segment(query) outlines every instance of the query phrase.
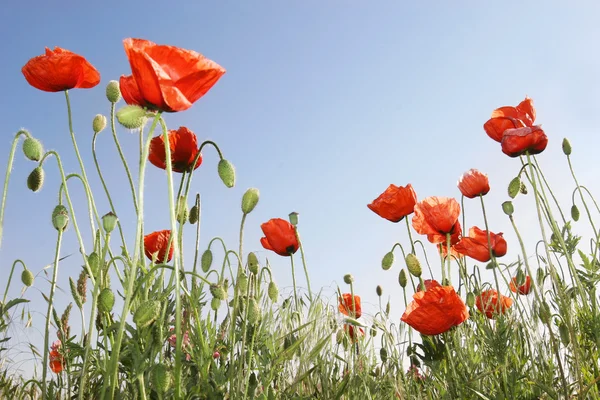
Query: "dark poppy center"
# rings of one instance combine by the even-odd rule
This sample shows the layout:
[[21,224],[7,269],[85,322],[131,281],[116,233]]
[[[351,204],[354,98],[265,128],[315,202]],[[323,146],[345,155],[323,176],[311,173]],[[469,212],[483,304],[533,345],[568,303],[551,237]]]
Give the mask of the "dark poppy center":
[[294,245],[289,245],[291,246],[286,247],[286,252],[289,254],[293,254],[295,251],[296,250]]

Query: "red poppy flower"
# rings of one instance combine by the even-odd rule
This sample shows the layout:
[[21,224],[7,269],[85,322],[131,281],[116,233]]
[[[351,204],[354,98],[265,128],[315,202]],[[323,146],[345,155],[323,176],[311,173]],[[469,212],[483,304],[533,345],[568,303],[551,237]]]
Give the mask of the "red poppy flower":
[[64,364],[64,361],[62,355],[56,350],[52,350],[49,354],[49,364],[51,371],[58,374],[58,373],[62,372]]
[[401,320],[409,325],[422,334],[427,335],[437,335],[445,332],[455,326],[458,326],[469,318],[469,313],[464,303],[452,286],[440,286],[435,280],[423,291],[419,291],[413,295],[413,300],[408,306],[401,318]]
[[[165,257],[171,234],[171,230],[163,230],[161,231],[157,231],[149,234],[144,237],[144,243],[145,253],[147,257],[151,260],[153,259],[153,254],[158,253],[156,260],[157,262],[162,263]],[[170,247],[168,257],[166,261],[169,262],[172,258],[174,250],[174,243],[172,243]]]
[[414,228],[418,233],[427,235],[429,241],[435,244],[445,242],[447,233],[454,234],[461,229],[458,221],[458,217],[460,213],[460,205],[455,199],[451,198],[433,196],[427,198],[416,204],[414,209],[415,215],[412,220],[412,224]]
[[511,157],[517,157],[527,152],[532,155],[534,154],[538,154],[544,151],[548,142],[548,138],[540,126],[534,126],[532,127],[526,127],[515,129],[509,129],[505,131],[501,143],[503,153]]
[[399,222],[406,216],[412,214],[414,211],[414,207],[417,201],[417,196],[411,184],[409,184],[405,187],[400,186],[400,187],[390,184],[384,193],[383,193],[371,203],[366,206],[380,216],[392,222]]
[[[459,259],[463,255],[456,251],[455,246],[458,242],[459,243],[462,237],[462,229],[459,221],[457,221],[455,225],[454,233],[450,236],[450,254],[454,257]],[[437,245],[438,249],[445,258],[448,252],[447,249],[447,237],[445,240]],[[429,239],[429,234],[428,237]]]
[[261,238],[261,243],[265,249],[273,251],[279,255],[284,256],[289,256],[297,251],[299,247],[299,243],[297,239],[295,227],[289,222],[279,218],[276,218],[260,225],[265,237]]
[[[472,227],[469,231],[469,237],[463,237],[454,247],[455,250],[461,254],[472,258],[481,262],[486,262],[490,260],[490,255],[487,236],[487,231],[479,229],[478,227]],[[495,257],[501,257],[505,255],[507,251],[507,245],[506,241],[503,237],[503,233],[496,234],[490,231],[490,241],[492,248],[492,252]]]
[[510,129],[533,126],[536,117],[536,113],[532,99],[527,97],[516,107],[506,106],[498,108],[492,113],[491,118],[484,125],[484,129],[490,138],[498,142],[501,142],[504,132],[508,129]]
[[[174,172],[187,172],[192,170],[192,165],[199,151],[197,143],[197,137],[192,131],[185,127],[181,127],[177,130],[168,130],[169,145],[171,153],[171,158],[172,168]],[[166,169],[166,155],[163,135],[159,135],[151,140],[149,156],[149,161],[154,165],[162,169]],[[198,168],[202,162],[202,156],[200,156],[193,169]]]
[[498,313],[504,314],[512,305],[512,299],[506,296],[500,295],[500,303],[498,298],[498,294],[496,290],[489,290],[483,291],[480,295],[476,297],[476,306],[480,312],[484,313],[488,318],[493,319],[495,314]]
[[[437,287],[442,286],[435,280],[430,279],[426,279],[423,281],[424,287],[425,285],[425,290],[428,290],[433,287]],[[417,292],[422,290],[420,283],[418,286],[417,284]]]
[[25,78],[30,85],[40,90],[48,92],[58,92],[76,88],[91,88],[96,86],[100,81],[100,74],[84,57],[65,49],[56,46],[53,50],[45,48],[45,54],[31,59],[23,66],[22,71]]
[[463,174],[459,180],[458,187],[461,193],[466,197],[471,199],[477,197],[481,195],[486,195],[490,190],[489,181],[487,175],[475,169],[471,169]]
[[362,314],[361,304],[361,300],[360,296],[356,295],[354,297],[354,308],[353,305],[352,295],[349,293],[344,293],[339,299],[339,304],[338,308],[341,313],[348,316],[352,318],[360,318]]
[[197,52],[166,45],[159,45],[146,40],[129,38],[124,40],[124,46],[132,71],[132,75],[120,77],[120,88],[124,99],[127,103],[167,112],[183,111],[189,108],[212,88],[225,72],[222,67]]
[[358,329],[355,334],[355,328],[353,325],[349,324],[345,324],[344,327],[345,332],[347,333],[350,338],[352,343],[356,343],[355,342],[362,337],[364,337],[365,333],[364,329],[360,327]]
[[516,276],[512,278],[510,284],[510,290],[515,293],[517,293],[521,295],[527,295],[530,293],[531,289],[531,285],[532,285],[530,276],[526,276],[525,281],[522,285],[518,286],[517,280]]

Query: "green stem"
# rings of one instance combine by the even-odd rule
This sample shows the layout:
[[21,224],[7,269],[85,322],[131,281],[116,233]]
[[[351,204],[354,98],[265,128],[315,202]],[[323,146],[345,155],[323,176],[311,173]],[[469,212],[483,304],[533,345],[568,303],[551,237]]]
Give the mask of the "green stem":
[[293,255],[290,254],[291,266],[293,283],[294,295],[296,311],[298,311],[299,303],[298,305],[297,288],[296,284],[295,271]]
[[[489,229],[485,207],[483,197],[483,195],[479,195],[480,198],[483,216],[485,225],[487,241],[488,248],[490,259],[494,264],[493,273],[495,281],[497,293],[499,300],[501,295],[499,283],[496,270],[498,267],[491,243],[491,235]],[[498,300],[497,305],[497,312],[501,313],[502,302]]]
[[17,263],[21,263],[22,267],[23,265],[24,270],[27,270],[27,268],[23,261],[19,259],[18,259],[14,261],[12,266],[11,269],[4,294],[2,304],[6,304],[6,300],[9,288],[12,278],[15,267]]
[[131,174],[126,160],[123,153],[116,133],[115,122],[115,103],[112,103],[111,108],[111,127],[112,135],[120,157],[125,169],[128,180],[130,187],[133,199],[134,206],[137,214],[138,212],[138,205],[137,201],[135,188]]
[[305,274],[307,283],[307,287],[311,304],[311,307],[309,307],[309,310],[312,306],[313,298],[310,284],[310,280],[306,263],[304,249],[297,229],[295,229],[297,241],[298,241],[301,254],[301,257]]
[[409,222],[408,219],[408,217],[403,218],[405,219],[407,229],[409,238],[411,245],[411,252],[412,254],[416,254],[413,240]]

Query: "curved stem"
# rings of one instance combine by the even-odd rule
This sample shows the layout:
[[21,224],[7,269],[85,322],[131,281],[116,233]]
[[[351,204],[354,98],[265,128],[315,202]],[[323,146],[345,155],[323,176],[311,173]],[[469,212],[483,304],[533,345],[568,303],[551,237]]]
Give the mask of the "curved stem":
[[61,183],[59,190],[59,194],[58,199],[59,204],[62,204],[62,198],[64,189],[66,185],[66,181],[72,178],[78,178],[81,182],[85,190],[88,204],[88,208],[90,224],[92,231],[92,237],[94,237],[95,229],[93,219],[94,218],[93,213],[94,208],[93,205],[93,201],[91,192],[87,183],[79,174],[75,173],[71,173],[66,176],[65,183]]
[[9,288],[12,278],[13,274],[16,264],[20,262],[24,269],[25,270],[27,270],[27,268],[23,261],[19,259],[18,259],[14,261],[12,266],[11,269],[4,294],[2,304],[6,304],[6,300]]
[[126,160],[123,153],[116,133],[115,122],[115,103],[111,103],[111,127],[112,135],[120,157],[125,169],[132,195],[136,214],[138,213],[138,206],[135,188],[131,174]]

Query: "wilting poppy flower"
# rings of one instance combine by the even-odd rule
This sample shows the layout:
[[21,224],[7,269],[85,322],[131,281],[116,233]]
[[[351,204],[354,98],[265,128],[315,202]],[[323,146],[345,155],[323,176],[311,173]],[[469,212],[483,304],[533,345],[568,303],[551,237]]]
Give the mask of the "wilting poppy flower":
[[380,216],[392,222],[399,222],[406,216],[412,214],[414,211],[414,207],[417,201],[417,196],[411,184],[409,184],[405,187],[400,186],[400,187],[390,184],[384,193],[367,205],[367,207]]
[[[144,237],[144,243],[145,253],[147,257],[151,260],[153,259],[153,254],[158,253],[156,260],[157,262],[162,263],[165,257],[171,234],[171,230],[163,230],[161,231],[157,231],[149,234]],[[166,262],[169,262],[172,258],[174,250],[174,243],[171,244],[168,257]]]
[[[479,229],[478,227],[472,227],[469,231],[469,237],[463,237],[453,248],[459,253],[472,258],[481,262],[486,262],[490,260],[490,255],[487,235],[487,231]],[[490,231],[490,241],[493,255],[496,257],[501,257],[505,255],[507,251],[507,245],[506,241],[503,237],[503,233],[496,234]]]
[[58,373],[62,372],[64,365],[64,361],[62,355],[56,350],[52,350],[49,354],[49,364],[51,371],[58,374]]
[[530,276],[526,276],[525,281],[522,285],[518,286],[517,280],[516,276],[512,278],[510,284],[510,290],[515,293],[517,293],[521,295],[527,295],[530,293],[531,287],[531,278]]
[[349,324],[345,324],[344,327],[345,332],[347,333],[353,343],[355,342],[362,337],[364,337],[365,333],[364,329],[360,327],[355,331],[356,328],[353,325]]
[[296,234],[295,227],[289,222],[280,218],[276,218],[268,221],[268,222],[261,224],[261,228],[265,236],[266,237],[261,238],[261,243],[265,249],[273,251],[279,255],[284,256],[289,256],[297,251],[299,247],[299,243]]
[[481,195],[486,195],[490,190],[489,181],[487,175],[475,169],[471,169],[463,174],[458,182],[458,187],[461,193],[466,197],[471,199],[477,197]]
[[23,66],[22,71],[25,78],[30,85],[40,90],[48,92],[58,92],[76,88],[91,88],[96,86],[100,81],[100,74],[84,57],[65,49],[56,46],[53,51],[46,47],[44,55],[38,56],[31,59]]
[[504,132],[508,129],[510,129],[533,126],[536,117],[536,113],[532,99],[526,97],[517,107],[507,106],[501,107],[493,111],[490,119],[484,124],[484,129],[489,137],[498,142],[501,142]]
[[548,142],[548,138],[540,126],[534,126],[532,127],[526,127],[515,129],[510,129],[505,131],[501,143],[503,153],[511,157],[517,157],[527,152],[532,155],[534,154],[538,154],[544,151]]
[[488,318],[492,319],[494,318],[494,314],[499,313],[504,314],[508,308],[512,307],[512,299],[506,296],[500,295],[500,302],[498,298],[498,294],[496,290],[491,289],[489,290],[483,291],[480,295],[476,297],[476,306],[480,312],[484,313]]
[[[174,172],[186,172],[192,170],[192,165],[199,151],[197,143],[197,137],[192,131],[185,127],[181,127],[176,130],[169,130],[168,134],[171,157],[172,168]],[[159,135],[151,140],[149,155],[149,161],[154,165],[162,169],[166,169],[166,158],[165,145],[163,135]],[[198,168],[202,162],[202,156],[200,156],[193,169]]]
[[159,45],[146,40],[129,38],[124,40],[124,46],[132,71],[132,75],[120,77],[120,87],[123,97],[127,104],[133,104],[152,109],[168,112],[184,111],[208,92],[221,77],[225,73],[225,69],[197,52],[166,45]]
[[349,293],[344,293],[339,299],[339,304],[338,308],[340,312],[352,318],[360,318],[362,314],[361,304],[361,300],[360,296],[356,295],[354,297],[354,308],[353,303],[352,295]]
[[412,224],[414,228],[418,233],[427,235],[429,241],[434,244],[441,243],[446,241],[446,234],[454,234],[461,229],[458,221],[458,217],[460,213],[460,205],[455,199],[451,198],[433,196],[425,199],[415,205],[415,215],[412,220]]
[[413,300],[408,306],[401,318],[401,320],[409,325],[422,334],[427,335],[437,335],[445,332],[455,326],[459,325],[469,318],[469,314],[467,308],[462,300],[451,286],[441,286],[436,281],[432,281],[425,291],[419,291],[413,295]]

